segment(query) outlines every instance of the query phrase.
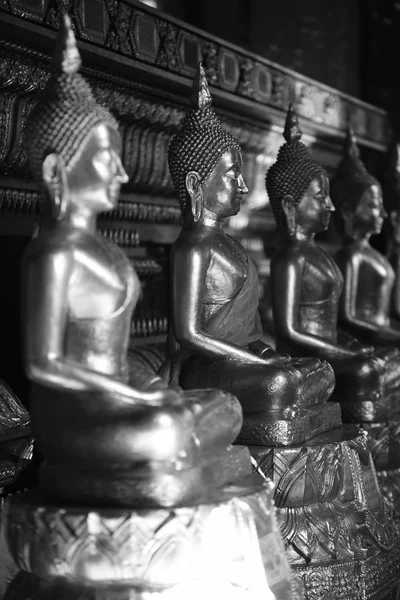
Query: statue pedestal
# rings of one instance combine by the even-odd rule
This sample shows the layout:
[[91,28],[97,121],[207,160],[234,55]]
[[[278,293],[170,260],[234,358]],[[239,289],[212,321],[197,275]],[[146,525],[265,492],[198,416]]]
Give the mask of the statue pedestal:
[[275,501],[278,519],[291,567],[303,578],[306,600],[320,600],[325,597],[326,590],[332,590],[332,598],[341,599],[383,598],[395,588],[400,577],[400,543],[385,503],[380,492],[372,459],[367,447],[367,434],[353,426],[345,426],[339,429],[317,436],[304,445],[281,448],[253,446],[250,450],[259,470],[275,483]]
[[239,485],[222,491],[220,501],[196,506],[165,509],[99,509],[50,504],[33,493],[8,499],[5,505],[2,525],[7,547],[18,568],[38,576],[34,579],[19,574],[9,588],[4,598],[16,598],[12,589],[20,585],[19,600],[37,597],[28,589],[30,585],[47,586],[47,598],[56,600],[60,584],[56,578],[66,578],[67,593],[63,598],[76,598],[178,600],[213,598],[257,598],[287,600],[299,598],[286,557],[275,516],[272,486],[265,483],[256,489]]
[[374,463],[381,492],[389,507],[393,512],[396,525],[400,525],[400,423],[399,400],[399,390],[388,395],[383,399],[379,398],[361,399],[341,402],[343,422],[356,424],[363,429],[368,432],[368,447]]
[[368,433],[368,446],[374,462],[381,492],[388,504],[394,515],[395,524],[400,527],[400,414],[392,418],[382,422],[364,423],[360,424]]

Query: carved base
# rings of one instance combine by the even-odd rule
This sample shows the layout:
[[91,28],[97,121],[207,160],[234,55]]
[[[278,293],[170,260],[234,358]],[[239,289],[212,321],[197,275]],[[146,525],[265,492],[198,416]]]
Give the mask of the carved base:
[[400,545],[398,544],[389,552],[378,551],[364,560],[353,560],[335,563],[335,564],[311,567],[294,567],[294,572],[302,578],[304,585],[305,599],[310,600],[361,600],[369,599],[374,600],[399,600],[400,594],[398,581],[399,577]]
[[249,449],[243,446],[231,446],[224,451],[214,452],[213,456],[203,456],[201,463],[190,468],[184,468],[180,470],[173,465],[151,463],[135,466],[130,470],[105,470],[99,471],[93,468],[80,469],[77,464],[52,464],[44,463],[40,472],[40,488],[50,496],[56,496],[64,499],[100,505],[115,506],[156,507],[186,506],[211,501],[221,487],[228,484],[233,484],[244,477],[251,476],[252,469]]
[[336,403],[332,402],[308,408],[302,408],[300,414],[292,419],[283,419],[278,416],[274,417],[271,413],[246,413],[244,416],[244,422],[238,438],[238,443],[245,444],[249,446],[261,445],[266,446],[289,446],[303,443],[321,433],[340,427],[342,423],[340,406]]
[[[232,496],[217,503],[169,510],[96,509],[65,506],[51,506],[28,494],[8,500],[5,505],[3,526],[9,550],[18,567],[43,578],[66,577],[72,586],[85,587],[87,594],[61,596],[67,598],[108,598],[174,600],[213,598],[257,598],[290,600],[301,597],[294,593],[295,587],[276,523],[272,499],[272,486],[265,484],[261,490],[238,497]],[[60,585],[53,579],[55,588]],[[45,598],[57,598],[49,594]]]
[[370,423],[363,423],[359,425],[368,433],[368,447],[371,453],[377,471],[386,470],[390,470],[400,468],[400,414],[395,417],[392,417],[390,421]]
[[[396,535],[393,523],[381,494],[371,456],[367,448],[367,434],[354,426],[345,427],[318,436],[304,445],[285,448],[250,447],[251,454],[258,464],[257,469],[275,483],[275,500],[278,518],[290,563],[303,577],[306,584],[306,598],[313,600],[325,598],[369,598],[389,590],[400,578],[400,542]],[[321,590],[335,589],[331,597]],[[313,591],[315,579],[320,595]],[[353,591],[348,592],[349,585]]]
[[381,492],[394,516],[395,522],[399,528],[400,522],[400,468],[387,470],[377,471],[377,477]]

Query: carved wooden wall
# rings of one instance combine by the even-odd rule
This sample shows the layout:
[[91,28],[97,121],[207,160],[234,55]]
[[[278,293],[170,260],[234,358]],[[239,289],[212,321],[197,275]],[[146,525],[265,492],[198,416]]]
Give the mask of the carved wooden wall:
[[[274,224],[264,186],[265,173],[282,142],[281,132],[288,103],[293,101],[300,117],[305,142],[310,144],[318,159],[331,171],[337,163],[347,123],[351,120],[362,147],[372,155],[378,155],[385,149],[389,134],[386,113],[175,20],[134,1],[126,0],[60,0],[61,7],[71,15],[84,63],[83,72],[90,82],[98,99],[109,107],[120,123],[123,142],[123,161],[131,180],[124,188],[118,208],[100,219],[100,230],[126,250],[142,280],[143,294],[132,323],[133,343],[141,343],[162,338],[167,330],[168,300],[167,286],[168,250],[179,230],[180,216],[167,167],[166,152],[170,137],[178,128],[184,116],[191,83],[198,61],[202,59],[211,87],[215,108],[226,126],[239,140],[243,148],[245,178],[250,189],[247,205],[239,216],[232,221],[231,227],[257,259],[261,270],[265,269],[264,245],[272,245]],[[25,123],[39,90],[44,86],[51,71],[50,58],[58,25],[58,3],[54,0],[0,0],[0,249],[12,254],[16,263],[13,268],[18,270],[23,248],[40,220],[43,202],[40,191],[30,178],[22,138]],[[8,298],[14,294],[15,339],[19,336],[17,320],[19,287],[15,284],[13,289],[7,289]],[[10,303],[0,305],[0,331],[4,319],[10,319]],[[0,357],[1,365],[11,361],[9,356]],[[17,349],[12,360],[18,362]],[[0,274],[4,281],[4,268]]]

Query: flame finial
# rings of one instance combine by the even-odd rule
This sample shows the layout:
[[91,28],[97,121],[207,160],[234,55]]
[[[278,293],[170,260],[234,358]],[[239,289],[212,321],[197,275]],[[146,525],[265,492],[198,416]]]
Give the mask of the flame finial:
[[357,143],[356,137],[353,129],[351,125],[349,125],[347,131],[344,147],[345,153],[348,157],[359,158],[360,156],[360,152]]
[[70,18],[67,14],[61,13],[60,16],[60,27],[57,37],[55,51],[53,57],[53,64],[57,71],[70,75],[79,71],[81,64],[81,59],[77,45]]
[[212,98],[209,89],[204,69],[201,62],[199,62],[195,78],[193,84],[191,100],[191,103],[194,109],[203,111],[212,104]]
[[299,126],[297,115],[293,107],[293,103],[290,103],[287,114],[284,129],[283,136],[287,143],[290,144],[301,139],[302,135],[302,132]]

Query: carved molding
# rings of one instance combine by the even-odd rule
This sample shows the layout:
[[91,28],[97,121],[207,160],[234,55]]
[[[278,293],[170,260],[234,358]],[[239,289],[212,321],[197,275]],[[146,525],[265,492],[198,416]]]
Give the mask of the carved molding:
[[[61,7],[70,14],[78,39],[129,59],[143,67],[150,65],[162,75],[170,74],[188,78],[192,78],[198,61],[202,60],[211,83],[217,89],[237,97],[284,111],[290,101],[294,102],[298,113],[318,127],[322,125],[342,132],[350,119],[357,135],[378,144],[386,144],[388,132],[386,113],[374,107],[269,61],[167,16],[144,5],[138,5],[128,0],[115,1],[107,0],[103,2],[103,11],[99,13],[99,2],[94,7],[94,0],[62,0]],[[38,24],[47,29],[54,30],[58,28],[58,6],[54,0],[33,3],[26,0],[9,0],[0,4],[0,11],[18,19]],[[90,17],[96,12],[96,20]]]

